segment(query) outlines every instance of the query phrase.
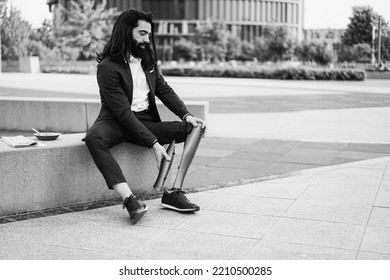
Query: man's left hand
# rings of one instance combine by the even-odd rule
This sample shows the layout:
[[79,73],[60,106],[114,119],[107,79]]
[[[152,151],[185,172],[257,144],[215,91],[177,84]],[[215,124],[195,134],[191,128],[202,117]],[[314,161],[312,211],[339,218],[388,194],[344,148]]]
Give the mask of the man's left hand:
[[187,123],[191,123],[195,128],[198,124],[199,122],[202,126],[202,129],[205,129],[206,127],[206,122],[203,120],[199,118],[198,118],[190,115],[186,117],[185,120]]

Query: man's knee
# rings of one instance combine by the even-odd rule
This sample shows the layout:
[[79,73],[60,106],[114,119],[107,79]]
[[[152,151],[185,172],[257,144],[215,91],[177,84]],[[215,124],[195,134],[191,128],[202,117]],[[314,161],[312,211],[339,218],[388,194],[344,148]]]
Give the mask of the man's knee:
[[104,145],[106,142],[104,138],[98,133],[97,134],[96,130],[91,130],[93,131],[88,131],[85,138],[85,142],[88,148],[91,148]]
[[185,125],[185,129],[187,134],[190,134],[193,129],[193,125],[189,123],[186,123]]

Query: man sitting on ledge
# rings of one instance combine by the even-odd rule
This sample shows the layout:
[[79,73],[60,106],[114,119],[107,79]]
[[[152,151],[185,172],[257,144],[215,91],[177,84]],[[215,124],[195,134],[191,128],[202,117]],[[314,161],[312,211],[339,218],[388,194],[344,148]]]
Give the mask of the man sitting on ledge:
[[[110,40],[98,56],[97,80],[99,86],[102,105],[100,112],[93,126],[88,130],[85,140],[88,148],[97,167],[103,175],[109,189],[114,189],[124,200],[123,206],[129,213],[132,225],[136,223],[148,211],[148,206],[134,195],[128,185],[119,165],[110,152],[110,148],[123,142],[127,142],[153,148],[159,171],[159,176],[155,185],[163,187],[161,178],[165,178],[170,169],[171,157],[162,145],[171,144],[169,151],[173,151],[175,143],[185,142],[184,148],[180,165],[174,185],[171,189],[164,188],[161,206],[178,211],[194,212],[199,210],[199,206],[189,201],[182,190],[182,183],[206,126],[202,119],[192,116],[182,101],[165,81],[157,68],[157,56],[154,38],[152,14],[132,9],[121,14],[114,25]],[[155,101],[155,95],[159,98],[167,108],[180,117],[184,121],[162,122],[158,113]]]

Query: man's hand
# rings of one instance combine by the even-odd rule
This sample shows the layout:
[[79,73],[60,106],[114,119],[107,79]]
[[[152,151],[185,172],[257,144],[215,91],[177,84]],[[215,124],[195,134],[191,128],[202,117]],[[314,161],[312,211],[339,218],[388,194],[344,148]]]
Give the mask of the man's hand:
[[203,120],[199,118],[189,115],[185,118],[186,123],[191,123],[195,128],[200,122],[202,125],[202,129],[205,129],[206,127],[206,122]]
[[168,161],[172,160],[166,152],[165,148],[157,142],[153,145],[153,148],[155,155],[157,163],[157,167],[159,171],[161,164],[161,163],[164,157],[167,161]]

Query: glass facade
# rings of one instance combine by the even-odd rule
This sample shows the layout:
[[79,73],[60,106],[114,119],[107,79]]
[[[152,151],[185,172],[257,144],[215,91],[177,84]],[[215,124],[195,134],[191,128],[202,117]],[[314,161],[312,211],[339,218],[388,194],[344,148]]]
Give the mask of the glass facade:
[[[166,49],[173,45],[174,41],[181,37],[187,37],[192,36],[197,28],[204,26],[216,21],[224,23],[227,29],[243,40],[251,41],[262,34],[263,29],[268,26],[285,26],[293,36],[298,40],[303,40],[303,22],[304,0],[107,0],[107,8],[116,7],[119,11],[123,11],[133,8],[152,12],[156,23],[156,37],[159,48]],[[64,5],[70,0],[57,0]]]

